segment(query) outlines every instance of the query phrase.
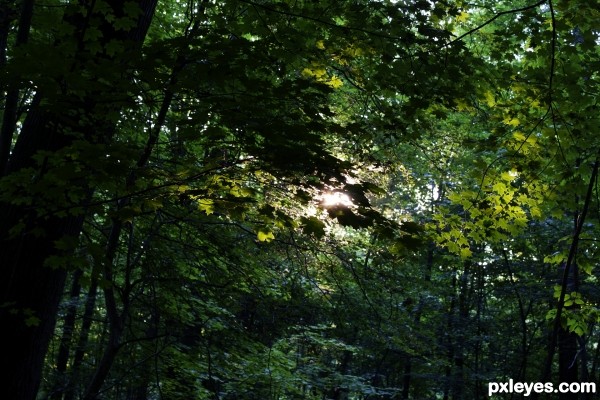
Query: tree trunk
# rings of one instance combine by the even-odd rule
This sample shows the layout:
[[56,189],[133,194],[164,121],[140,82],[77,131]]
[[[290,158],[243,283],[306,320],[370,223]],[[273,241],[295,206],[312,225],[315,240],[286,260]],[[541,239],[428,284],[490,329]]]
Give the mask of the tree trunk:
[[[44,197],[32,199],[30,204],[1,204],[0,225],[0,253],[2,278],[0,309],[0,325],[11,328],[4,331],[1,367],[4,372],[0,383],[4,399],[35,400],[40,383],[43,363],[55,326],[59,301],[63,294],[67,273],[66,267],[47,263],[70,255],[70,251],[57,249],[56,243],[67,237],[76,243],[83,224],[83,215],[57,216],[45,211],[56,206],[43,201]],[[45,181],[54,166],[31,158],[43,151],[53,154],[67,148],[77,135],[92,143],[111,141],[98,127],[108,128],[104,115],[98,115],[98,98],[111,98],[116,94],[107,90],[88,92],[84,98],[66,92],[52,97],[38,91],[27,115],[6,169],[7,176],[19,173],[19,181],[30,182],[33,187],[40,182],[52,188],[67,191],[89,193],[84,198],[66,206],[84,206],[92,193],[85,180],[74,182],[70,188],[63,182]],[[137,26],[128,32],[117,30],[99,14],[103,22],[99,28],[102,33],[99,45],[103,46],[112,41],[122,41],[126,49],[140,47],[149,26],[157,0],[138,0],[141,12]],[[93,61],[84,45],[68,63],[73,63],[67,70],[84,72]],[[115,71],[122,71],[127,59],[126,53],[108,56],[104,51],[95,56],[115,67]],[[116,16],[124,15],[124,1],[107,1]],[[89,16],[80,15],[76,20],[78,29],[90,22]],[[65,121],[71,110],[78,121]],[[118,95],[119,82],[115,81],[111,89]],[[47,104],[60,98],[60,104]],[[119,106],[113,104],[112,111],[118,111]]]
[[465,347],[466,329],[469,324],[468,318],[469,312],[469,293],[471,289],[470,284],[471,266],[468,261],[464,263],[464,269],[460,277],[459,293],[458,298],[458,322],[455,327],[456,336],[454,350],[452,385],[451,395],[453,400],[459,400],[463,398],[464,384]]
[[[13,136],[17,121],[19,92],[18,86],[14,81],[8,84],[5,100],[4,111],[0,133],[0,177],[4,172],[8,162]],[[22,4],[15,46],[20,46],[27,43],[33,15],[34,0],[25,0]],[[10,24],[11,14],[14,10],[9,6],[5,5],[1,11],[3,17],[0,39],[1,52],[0,59],[1,65],[4,66],[7,60],[6,55],[8,35],[8,25]]]
[[[2,273],[6,278],[2,285],[2,307],[0,311],[0,324],[5,327],[3,344],[4,348],[2,360],[0,364],[4,372],[2,376],[2,387],[5,398],[29,400],[35,399],[41,378],[42,366],[49,342],[53,334],[59,302],[63,294],[67,271],[63,268],[51,268],[45,265],[46,259],[57,253],[53,242],[65,236],[77,236],[82,222],[81,216],[67,218],[52,218],[38,222],[36,227],[44,230],[45,236],[37,237],[30,233],[25,232],[15,238],[10,238],[7,234],[3,235],[0,257],[3,261]],[[13,210],[2,221],[2,227],[13,227],[18,219],[18,210]]]
[[[569,332],[561,328],[559,332],[558,342],[559,382],[564,383],[568,383],[579,382],[578,375],[577,349],[578,347],[577,335],[573,332]],[[579,394],[577,393],[559,393],[559,400],[579,400]]]
[[[591,173],[586,195],[581,213],[576,213],[575,224],[575,230],[571,242],[567,259],[562,274],[560,295],[557,306],[557,310],[553,325],[547,352],[547,356],[543,368],[543,373],[540,382],[549,382],[551,376],[553,361],[561,330],[561,319],[565,301],[565,297],[569,288],[569,284],[573,274],[572,268],[576,268],[575,261],[580,237],[591,202],[592,194],[595,187],[600,165],[600,156],[597,155]],[[533,391],[532,400],[538,399],[538,394]]]

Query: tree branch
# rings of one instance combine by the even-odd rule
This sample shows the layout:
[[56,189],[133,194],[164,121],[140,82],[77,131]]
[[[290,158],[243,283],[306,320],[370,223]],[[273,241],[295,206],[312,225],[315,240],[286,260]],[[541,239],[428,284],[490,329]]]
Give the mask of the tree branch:
[[516,9],[509,10],[500,12],[493,17],[482,24],[474,28],[459,36],[455,39],[443,45],[442,48],[449,46],[455,43],[460,41],[464,38],[480,30],[502,16],[510,14],[517,13],[529,10],[537,7],[545,3],[548,0],[543,0],[531,5]]
[[595,186],[600,162],[597,155],[588,186],[586,196],[581,214],[579,215],[571,243],[567,260],[564,269],[561,285],[561,291],[558,302],[556,315],[554,321],[552,334],[548,350],[547,358],[544,366],[544,370],[541,382],[549,381],[552,365],[552,361],[554,356],[558,338],[558,333],[560,328],[562,312],[564,308],[565,299],[568,283],[569,274],[572,266],[575,260],[580,236],[591,201],[592,193]]

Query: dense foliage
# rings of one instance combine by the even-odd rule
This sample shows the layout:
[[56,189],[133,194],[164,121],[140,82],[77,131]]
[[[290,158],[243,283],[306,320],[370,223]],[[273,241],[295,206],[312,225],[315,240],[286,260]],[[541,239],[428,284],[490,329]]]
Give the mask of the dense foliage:
[[[4,399],[372,399],[485,399],[492,381],[600,382],[600,290],[598,286],[600,253],[599,131],[600,7],[597,0],[475,1],[152,0],[0,1],[0,76],[2,111],[0,137],[0,320],[3,328],[1,393]],[[594,394],[557,394],[560,399],[591,399]]]

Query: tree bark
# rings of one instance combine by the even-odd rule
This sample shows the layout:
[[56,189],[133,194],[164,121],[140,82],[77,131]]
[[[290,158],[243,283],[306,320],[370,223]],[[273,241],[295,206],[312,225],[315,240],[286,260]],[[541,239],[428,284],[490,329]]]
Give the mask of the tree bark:
[[[77,240],[83,224],[83,215],[56,216],[51,213],[41,217],[46,209],[52,209],[53,204],[46,204],[42,198],[32,200],[31,204],[1,204],[0,225],[0,257],[2,264],[0,272],[2,276],[0,308],[0,325],[11,328],[4,331],[1,367],[4,372],[0,382],[4,399],[34,400],[40,385],[43,363],[55,326],[59,301],[63,294],[67,273],[66,267],[49,267],[48,262],[54,256],[62,257],[69,256],[70,252],[57,249],[56,242],[66,237]],[[6,168],[6,175],[21,173],[20,180],[30,179],[33,185],[45,179],[52,168],[51,164],[39,164],[31,157],[42,152],[55,153],[68,147],[77,135],[92,143],[111,141],[108,135],[92,136],[91,132],[98,132],[98,123],[103,121],[105,117],[97,114],[98,98],[109,98],[115,94],[106,92],[88,92],[84,98],[66,93],[50,96],[41,92],[36,93]],[[105,45],[111,41],[121,41],[126,49],[140,47],[153,15],[157,0],[138,0],[141,12],[137,26],[126,33],[115,29],[106,21],[99,27],[102,33],[101,44]],[[114,66],[115,70],[122,71],[129,59],[125,53],[109,57],[104,52],[96,56]],[[81,64],[72,66],[74,70],[85,71],[86,63],[93,63],[90,54],[84,47],[82,53],[64,62],[76,62]],[[84,179],[73,183],[72,190],[89,193],[86,198],[67,206],[84,206],[93,189],[88,187]],[[67,105],[88,124],[80,125],[81,121],[64,122],[69,110],[60,109],[63,105]],[[124,15],[124,1],[107,1],[116,16]],[[46,103],[60,98],[61,104],[53,108]],[[113,90],[118,91],[119,82],[115,82]],[[81,15],[82,22],[88,23],[86,16]],[[118,112],[119,106],[115,105],[113,110]],[[101,127],[108,128],[105,121]]]

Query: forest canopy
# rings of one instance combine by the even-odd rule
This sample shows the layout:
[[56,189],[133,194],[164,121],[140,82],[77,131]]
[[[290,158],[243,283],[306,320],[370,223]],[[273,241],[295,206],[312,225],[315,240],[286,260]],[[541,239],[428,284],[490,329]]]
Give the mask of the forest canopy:
[[[600,382],[600,247],[599,137],[600,5],[597,0],[490,1],[334,0],[21,0],[0,2],[0,322],[3,334],[1,397],[21,400],[164,399],[331,399],[335,400],[488,399],[490,382]],[[594,393],[556,393],[558,399],[592,400]],[[492,398],[522,398],[524,394],[504,394]]]

